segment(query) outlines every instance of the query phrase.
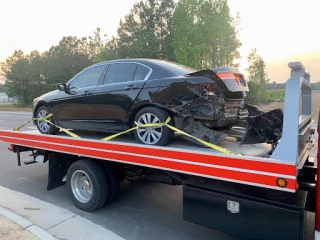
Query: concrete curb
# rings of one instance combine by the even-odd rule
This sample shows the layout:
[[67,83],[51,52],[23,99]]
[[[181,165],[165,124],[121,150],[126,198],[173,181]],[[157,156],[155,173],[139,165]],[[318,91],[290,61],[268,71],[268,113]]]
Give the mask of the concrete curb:
[[0,186],[0,214],[12,220],[27,229],[41,239],[49,240],[54,239],[77,240],[106,240],[104,239],[113,240],[124,240],[120,236],[68,210],[25,194]]
[[14,222],[30,232],[40,239],[43,240],[57,240],[53,236],[46,231],[41,228],[30,221],[26,219],[21,216],[14,213],[2,207],[0,207],[0,214]]

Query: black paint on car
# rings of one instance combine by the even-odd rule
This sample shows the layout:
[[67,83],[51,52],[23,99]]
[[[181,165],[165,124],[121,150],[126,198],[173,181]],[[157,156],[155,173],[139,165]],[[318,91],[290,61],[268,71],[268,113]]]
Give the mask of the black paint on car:
[[[61,127],[79,130],[98,131],[112,133],[123,131],[133,126],[135,120],[140,124],[155,122],[161,123],[171,116],[171,124],[190,133],[194,131],[188,126],[196,121],[204,127],[212,130],[230,125],[248,116],[248,112],[244,106],[244,92],[249,90],[243,75],[236,68],[228,67],[222,67],[199,71],[176,63],[161,60],[145,59],[125,59],[104,62],[88,67],[79,73],[66,83],[59,84],[58,89],[43,95],[36,99],[33,114],[35,118],[51,113],[53,117],[49,119]],[[165,127],[154,128],[150,127],[138,130],[135,134],[137,140],[145,144],[166,145],[172,140],[173,132]],[[55,134],[58,130],[52,125],[48,125],[43,121],[34,121],[40,132],[46,134]],[[220,137],[214,140],[207,136],[211,142],[221,141]]]

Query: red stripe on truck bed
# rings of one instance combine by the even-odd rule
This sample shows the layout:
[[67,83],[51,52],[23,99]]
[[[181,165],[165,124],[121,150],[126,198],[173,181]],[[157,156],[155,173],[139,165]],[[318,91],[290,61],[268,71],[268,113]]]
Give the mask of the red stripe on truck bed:
[[184,160],[188,161],[211,164],[222,166],[252,170],[257,171],[269,172],[278,174],[291,175],[296,176],[296,166],[283,163],[278,163],[272,162],[272,159],[267,159],[264,161],[260,159],[249,158],[237,156],[236,158],[232,156],[220,154],[216,155],[205,153],[196,153],[192,151],[172,149],[167,148],[163,149],[160,147],[152,147],[143,145],[138,147],[137,144],[126,144],[86,139],[76,139],[68,137],[40,135],[10,131],[0,131],[0,138],[3,136],[16,137],[40,141],[54,142],[58,144],[74,145],[88,148],[105,149],[130,153],[139,154]]

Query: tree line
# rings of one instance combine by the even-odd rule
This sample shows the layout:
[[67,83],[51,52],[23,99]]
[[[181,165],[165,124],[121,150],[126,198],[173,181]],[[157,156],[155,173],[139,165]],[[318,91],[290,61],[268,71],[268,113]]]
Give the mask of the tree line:
[[[275,81],[271,83],[267,83],[266,88],[268,90],[280,90],[285,89],[285,83],[276,83]],[[315,82],[317,83],[311,83],[311,89],[314,90],[320,90],[320,82]]]
[[[105,34],[103,39],[99,28],[95,30],[93,36],[79,38],[71,36],[64,36],[58,44],[41,53],[35,50],[28,54],[17,50],[1,64],[1,69],[7,79],[4,86],[9,97],[18,96],[19,102],[22,106],[30,105],[35,97],[56,88],[56,84],[66,82],[85,67],[102,61],[126,58],[151,58],[168,60],[183,64],[200,70],[224,65],[237,66],[234,61],[240,58],[239,49],[241,45],[239,38],[240,19],[239,14],[235,16],[231,15],[227,0],[143,0],[134,4],[133,8],[120,21],[116,35],[109,38]],[[248,57],[249,87],[253,89],[247,97],[248,101],[254,104],[265,100],[265,95],[268,78],[265,72],[265,63],[255,50]]]

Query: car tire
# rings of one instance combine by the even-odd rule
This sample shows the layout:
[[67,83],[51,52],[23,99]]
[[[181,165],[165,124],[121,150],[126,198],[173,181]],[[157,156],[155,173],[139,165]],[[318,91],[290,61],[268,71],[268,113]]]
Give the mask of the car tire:
[[[158,128],[140,128],[134,131],[134,135],[137,141],[141,143],[149,145],[153,145],[164,146],[169,144],[172,140],[174,133],[174,131],[169,128],[165,126]],[[155,107],[147,107],[142,109],[137,113],[135,117],[135,121],[139,124],[154,123],[164,123],[170,116],[168,112],[162,109]],[[173,125],[173,120],[171,119],[168,125]]]
[[[56,127],[51,124],[47,123],[48,122],[40,121],[36,120],[36,125],[39,131],[43,134],[49,134],[53,135],[59,132],[59,128]],[[36,112],[36,118],[42,118],[50,114],[51,112],[48,107],[44,106],[40,106]],[[54,118],[53,116],[48,119],[48,120],[53,123],[55,123]]]
[[67,174],[67,188],[71,199],[75,206],[80,209],[87,212],[92,212],[98,209],[103,206],[106,202],[108,198],[109,193],[108,180],[106,173],[101,165],[93,160],[89,159],[82,159],[73,163],[69,168]]

